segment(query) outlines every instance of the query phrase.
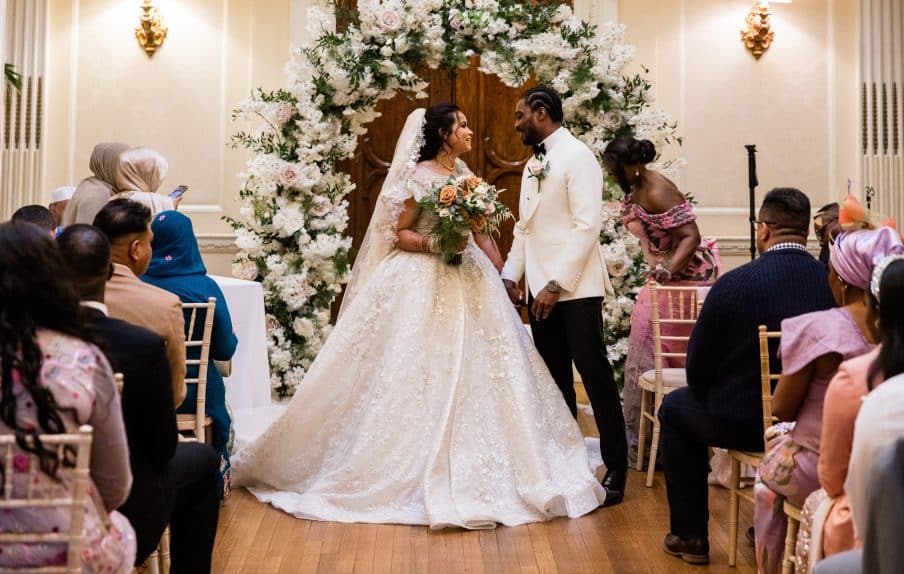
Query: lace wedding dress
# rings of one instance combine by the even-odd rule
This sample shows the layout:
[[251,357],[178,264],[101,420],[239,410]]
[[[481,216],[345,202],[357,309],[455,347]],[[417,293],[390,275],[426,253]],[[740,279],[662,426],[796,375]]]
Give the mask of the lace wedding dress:
[[[510,302],[496,268],[471,239],[458,266],[446,265],[439,255],[390,250],[343,309],[338,322],[283,415],[246,448],[232,457],[234,477],[259,499],[300,518],[346,522],[422,524],[434,527],[492,528],[498,523],[514,525],[588,513],[603,503],[605,493],[591,472],[585,442],[559,391]],[[445,178],[421,166],[404,179],[406,191],[418,199]],[[418,232],[429,233],[432,221],[423,217],[416,223]]]

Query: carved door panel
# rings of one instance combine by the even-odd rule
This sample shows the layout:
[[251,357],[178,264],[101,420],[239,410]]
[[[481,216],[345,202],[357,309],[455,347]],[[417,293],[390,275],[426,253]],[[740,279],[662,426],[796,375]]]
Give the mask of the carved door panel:
[[508,252],[512,242],[512,230],[519,214],[518,207],[523,166],[530,156],[530,150],[521,143],[520,137],[513,127],[515,106],[525,87],[511,88],[504,85],[496,76],[486,75],[478,70],[478,64],[475,59],[469,69],[460,73],[456,82],[456,102],[467,115],[475,133],[475,142],[471,151],[463,157],[474,172],[498,188],[506,190],[499,197],[513,212],[515,219],[505,222],[497,242],[504,257]]
[[377,109],[382,115],[367,126],[368,132],[359,138],[359,143],[354,158],[340,163],[339,169],[350,174],[357,188],[349,195],[349,225],[346,233],[353,238],[353,248],[355,253],[362,241],[393,156],[396,142],[407,117],[414,109],[452,100],[452,82],[447,72],[426,70],[421,77],[429,77],[428,99],[414,100],[408,98],[407,94],[398,94],[395,98],[378,102]]
[[[341,164],[341,168],[351,174],[356,186],[349,199],[350,222],[347,233],[352,236],[355,249],[360,245],[367,228],[376,200],[392,159],[396,142],[408,114],[416,108],[446,101],[453,101],[465,112],[475,132],[472,151],[462,157],[474,172],[496,186],[506,190],[501,197],[517,217],[521,171],[529,153],[512,127],[514,106],[522,90],[507,87],[494,76],[488,76],[478,71],[476,58],[470,68],[459,72],[453,81],[445,71],[426,71],[430,79],[429,97],[425,100],[411,100],[403,93],[392,99],[380,102],[377,108],[383,115],[368,126],[368,133],[360,138],[358,149],[354,158]],[[507,221],[497,242],[504,256],[512,242],[513,221]]]

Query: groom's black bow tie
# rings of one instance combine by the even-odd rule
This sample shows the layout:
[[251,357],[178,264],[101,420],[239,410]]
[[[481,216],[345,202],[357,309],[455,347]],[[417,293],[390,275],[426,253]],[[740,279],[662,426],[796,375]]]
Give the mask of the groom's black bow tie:
[[542,156],[546,154],[546,148],[544,143],[539,143],[541,144],[534,144],[533,147],[533,152],[535,156]]

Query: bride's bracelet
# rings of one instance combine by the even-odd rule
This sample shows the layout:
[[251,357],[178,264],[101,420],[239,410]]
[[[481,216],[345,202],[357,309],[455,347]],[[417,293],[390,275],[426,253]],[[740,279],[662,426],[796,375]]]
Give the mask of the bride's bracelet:
[[438,254],[442,251],[439,243],[439,239],[435,237],[428,235],[424,234],[421,238],[420,243],[420,249],[423,253],[427,253]]

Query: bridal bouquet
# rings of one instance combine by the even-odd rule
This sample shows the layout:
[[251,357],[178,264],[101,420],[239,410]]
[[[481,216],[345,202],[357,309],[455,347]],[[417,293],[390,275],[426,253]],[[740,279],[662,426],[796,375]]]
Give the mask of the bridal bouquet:
[[458,266],[462,261],[459,251],[462,242],[472,232],[487,234],[497,233],[500,225],[506,219],[512,217],[510,210],[496,198],[501,191],[475,175],[452,176],[445,182],[437,186],[418,203],[422,213],[433,213],[436,217],[436,222],[431,232],[430,245],[442,254],[444,262]]

